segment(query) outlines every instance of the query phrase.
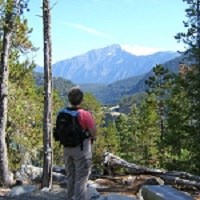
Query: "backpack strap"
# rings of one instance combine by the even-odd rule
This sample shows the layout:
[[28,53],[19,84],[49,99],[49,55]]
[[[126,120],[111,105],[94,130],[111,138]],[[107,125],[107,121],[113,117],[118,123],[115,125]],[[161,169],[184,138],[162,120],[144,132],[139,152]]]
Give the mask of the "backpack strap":
[[79,115],[79,111],[78,113],[77,109],[75,109],[77,110],[73,109],[66,107],[67,108],[63,108],[62,111],[61,109],[59,113],[66,113],[70,114],[70,115],[75,117]]

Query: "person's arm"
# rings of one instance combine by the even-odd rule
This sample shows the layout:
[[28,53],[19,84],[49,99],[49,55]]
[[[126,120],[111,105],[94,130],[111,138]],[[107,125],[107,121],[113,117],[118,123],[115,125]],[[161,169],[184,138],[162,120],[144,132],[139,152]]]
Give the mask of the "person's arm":
[[81,110],[81,114],[83,114],[79,116],[82,117],[82,121],[83,123],[82,125],[85,129],[86,130],[88,131],[92,138],[92,140],[96,140],[96,132],[97,134],[96,124],[94,119],[91,113],[87,111],[83,110]]
[[97,130],[95,125],[93,128],[88,128],[88,130],[91,135],[93,140],[96,140],[96,134]]

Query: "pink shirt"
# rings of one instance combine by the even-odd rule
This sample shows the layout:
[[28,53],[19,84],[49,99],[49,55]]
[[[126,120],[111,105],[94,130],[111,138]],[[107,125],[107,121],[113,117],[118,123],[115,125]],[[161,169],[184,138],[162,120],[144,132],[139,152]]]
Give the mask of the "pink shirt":
[[93,117],[91,113],[87,111],[82,109],[78,109],[79,113],[79,116],[78,117],[81,127],[85,130],[89,128],[93,128],[95,126],[95,122]]

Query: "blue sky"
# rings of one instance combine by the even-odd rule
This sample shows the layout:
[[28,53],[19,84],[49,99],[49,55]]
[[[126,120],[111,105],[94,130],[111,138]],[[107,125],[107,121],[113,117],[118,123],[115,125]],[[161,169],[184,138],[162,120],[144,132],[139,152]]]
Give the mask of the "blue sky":
[[[102,48],[103,47],[114,44],[119,44],[128,51],[136,55],[141,55],[150,54],[159,51],[175,51],[183,49],[183,44],[177,42],[174,38],[176,33],[185,31],[182,21],[185,19],[185,12],[186,4],[181,0],[50,0],[52,7],[51,13],[52,55],[52,63],[79,55],[83,54],[92,49]],[[33,57],[38,65],[43,65],[43,39],[42,10],[42,0],[30,0],[29,4],[30,12],[26,13],[26,17],[28,18],[29,27],[34,29],[31,35],[31,39],[34,45],[40,49]]]

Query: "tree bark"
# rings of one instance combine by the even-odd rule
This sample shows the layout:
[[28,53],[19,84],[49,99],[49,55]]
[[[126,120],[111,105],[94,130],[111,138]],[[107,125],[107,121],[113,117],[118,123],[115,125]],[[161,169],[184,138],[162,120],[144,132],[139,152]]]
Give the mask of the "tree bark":
[[53,158],[52,143],[52,81],[51,60],[51,45],[50,24],[50,15],[49,0],[43,0],[43,22],[44,50],[44,124],[43,128],[44,136],[43,141],[44,139],[44,156],[43,175],[43,179],[42,188],[46,187],[50,189],[51,189],[52,185],[52,162]]

